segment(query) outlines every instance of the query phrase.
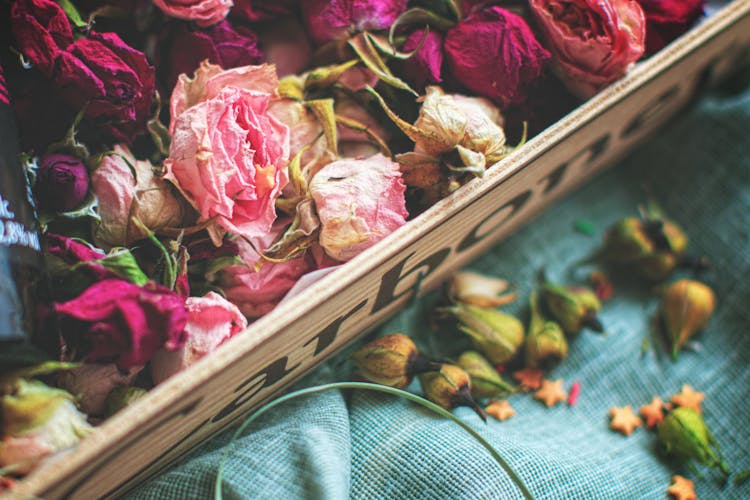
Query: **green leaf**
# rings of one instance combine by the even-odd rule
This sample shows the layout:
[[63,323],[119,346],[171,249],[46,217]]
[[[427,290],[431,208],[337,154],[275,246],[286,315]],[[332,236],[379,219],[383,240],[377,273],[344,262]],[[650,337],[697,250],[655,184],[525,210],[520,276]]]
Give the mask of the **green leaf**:
[[141,286],[145,285],[149,280],[138,264],[135,258],[132,254],[129,249],[123,248],[118,248],[109,253],[105,258],[94,262],[101,265],[118,276],[136,285]]
[[368,69],[370,69],[379,79],[392,86],[411,93],[416,96],[419,95],[408,84],[393,74],[382,59],[373,44],[367,32],[363,32],[349,39],[348,43]]
[[327,87],[336,83],[345,71],[357,65],[360,61],[356,59],[353,59],[340,64],[320,67],[314,69],[308,73],[305,79],[304,86],[305,90],[315,87]]
[[63,10],[71,22],[76,28],[80,28],[87,27],[88,23],[84,21],[77,9],[70,0],[56,0],[58,4]]

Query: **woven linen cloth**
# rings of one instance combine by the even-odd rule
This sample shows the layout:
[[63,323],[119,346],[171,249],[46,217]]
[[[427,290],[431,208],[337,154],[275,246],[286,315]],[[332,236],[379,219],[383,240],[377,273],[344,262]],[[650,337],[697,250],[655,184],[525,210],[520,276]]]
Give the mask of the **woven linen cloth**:
[[[704,470],[703,480],[657,454],[656,433],[639,427],[629,438],[609,429],[608,408],[630,404],[635,410],[656,395],[667,399],[686,383],[707,394],[703,406],[705,419],[718,440],[733,473],[750,468],[750,154],[750,90],[708,94],[628,158],[564,200],[473,263],[471,269],[510,280],[518,286],[522,300],[507,309],[524,315],[526,298],[542,266],[554,282],[582,281],[589,270],[573,266],[598,246],[604,228],[621,217],[632,214],[651,197],[689,233],[691,253],[709,255],[713,268],[700,277],[717,291],[718,307],[707,329],[696,338],[700,348],[682,353],[677,363],[655,345],[643,353],[643,340],[649,337],[659,300],[654,286],[624,272],[612,274],[616,293],[600,313],[607,335],[584,332],[571,342],[569,358],[547,376],[564,379],[566,389],[576,380],[583,387],[576,406],[559,405],[549,410],[528,394],[510,396],[517,415],[501,423],[490,418],[486,425],[469,409],[459,408],[454,413],[480,432],[510,464],[537,498],[665,499],[671,476],[677,472],[695,480],[698,498],[750,498],[750,481],[741,486],[722,485],[718,472]],[[520,498],[520,493],[490,455],[460,427],[408,401],[381,393],[330,391],[293,400],[269,412],[250,427],[232,449],[225,471],[225,498],[426,499],[479,498]],[[136,498],[207,498],[213,494],[214,477],[229,435],[223,435],[204,445],[176,467],[131,493]],[[469,342],[456,331],[432,331],[428,319],[440,294],[431,292],[386,323],[377,333],[403,332],[413,336],[420,347],[431,354],[456,356]],[[306,379],[303,385],[349,379],[351,371],[344,354]],[[574,230],[574,223],[582,218],[593,223],[598,233],[590,237]],[[417,382],[409,390],[420,391]]]

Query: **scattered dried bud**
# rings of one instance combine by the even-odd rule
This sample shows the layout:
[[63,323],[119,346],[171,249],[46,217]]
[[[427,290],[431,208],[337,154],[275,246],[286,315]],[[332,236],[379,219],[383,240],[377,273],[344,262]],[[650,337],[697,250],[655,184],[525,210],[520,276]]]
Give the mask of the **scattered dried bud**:
[[105,411],[104,416],[108,418],[138,399],[146,395],[148,391],[139,387],[127,386],[119,386],[112,390],[107,397],[105,404]]
[[526,366],[534,368],[539,367],[546,368],[552,366],[565,359],[568,353],[568,344],[562,329],[556,322],[546,320],[542,315],[539,309],[539,302],[537,293],[533,293],[530,300],[531,316],[529,329],[525,344],[525,360]]
[[722,459],[718,444],[708,428],[701,415],[693,409],[681,407],[671,412],[657,427],[660,446],[667,455],[673,456],[679,460],[684,461],[694,460],[711,468],[716,468],[728,476],[729,470],[727,465]]
[[486,421],[486,417],[483,410],[476,404],[471,395],[471,383],[470,376],[462,369],[456,366],[445,364],[440,367],[439,371],[432,371],[421,374],[419,378],[423,391],[428,399],[438,405],[447,410],[451,410],[456,407],[461,406],[470,406],[482,419]]
[[473,272],[467,271],[456,273],[450,281],[448,285],[448,294],[451,300],[468,305],[480,307],[498,307],[514,301],[516,297],[516,293],[505,293],[509,286],[508,282],[504,280],[486,276]]
[[518,319],[510,315],[491,308],[483,308],[459,304],[446,309],[460,321],[460,330],[470,337],[475,348],[483,354],[494,364],[502,364],[513,358],[524,341],[524,326]]
[[714,292],[705,284],[692,280],[685,279],[674,282],[666,289],[662,301],[660,314],[666,334],[671,344],[673,358],[677,358],[679,350],[694,334],[703,329],[713,313],[716,303]]
[[477,398],[488,397],[500,397],[516,391],[515,387],[509,384],[502,379],[497,371],[489,362],[486,358],[476,351],[466,351],[457,359],[457,365],[469,374],[471,382],[471,395]]
[[420,355],[414,342],[407,335],[396,333],[376,339],[362,347],[352,354],[352,358],[358,368],[361,375],[369,381],[383,385],[399,388],[404,388],[410,383],[414,375],[430,370],[440,370],[440,365],[427,360]]
[[597,332],[603,332],[603,327],[596,315],[602,306],[594,292],[584,287],[563,287],[545,281],[540,292],[540,298],[547,312],[562,328],[568,334],[578,334],[585,326]]

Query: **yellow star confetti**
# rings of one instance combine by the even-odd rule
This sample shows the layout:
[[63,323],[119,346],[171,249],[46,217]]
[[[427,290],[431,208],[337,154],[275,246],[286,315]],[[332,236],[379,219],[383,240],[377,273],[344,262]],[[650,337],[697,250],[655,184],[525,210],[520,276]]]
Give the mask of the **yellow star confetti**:
[[675,500],[697,500],[697,496],[694,490],[694,482],[678,475],[672,477],[673,484],[667,489],[667,493],[675,498]]
[[641,419],[633,413],[631,405],[627,405],[622,408],[614,407],[610,408],[609,414],[611,418],[610,427],[612,429],[618,431],[627,436],[631,435],[634,430],[642,424]]
[[534,397],[543,402],[547,407],[551,407],[556,404],[567,400],[568,394],[562,388],[564,380],[560,379],[553,381],[544,379],[541,384],[541,389],[534,393]]
[[702,414],[701,404],[706,395],[700,392],[696,392],[690,385],[684,384],[682,388],[681,392],[672,396],[670,400],[673,403],[678,406],[690,408]]
[[512,408],[507,400],[496,400],[498,401],[493,401],[485,408],[485,412],[500,421],[506,420],[512,417],[516,414],[515,410]]

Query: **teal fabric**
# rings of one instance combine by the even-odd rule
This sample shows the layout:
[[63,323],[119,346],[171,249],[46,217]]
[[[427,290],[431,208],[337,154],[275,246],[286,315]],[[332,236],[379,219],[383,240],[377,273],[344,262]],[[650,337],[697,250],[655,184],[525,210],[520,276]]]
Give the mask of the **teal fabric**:
[[[478,430],[509,462],[538,498],[665,498],[672,473],[691,473],[657,455],[655,434],[641,427],[628,438],[608,429],[608,409],[613,406],[646,404],[655,393],[666,399],[686,383],[707,393],[703,411],[734,472],[750,468],[750,368],[750,90],[735,94],[719,93],[707,96],[617,167],[606,172],[472,264],[471,269],[512,280],[526,298],[538,268],[545,267],[551,279],[570,283],[586,273],[573,270],[573,263],[597,247],[603,228],[622,216],[632,214],[650,193],[689,232],[692,252],[709,255],[714,267],[702,277],[716,289],[718,310],[694,351],[683,353],[677,363],[653,350],[642,353],[642,340],[647,337],[659,301],[653,287],[625,273],[616,275],[616,295],[601,312],[607,335],[584,333],[572,342],[569,358],[550,375],[583,385],[577,405],[546,408],[527,394],[510,398],[517,415],[504,423],[491,420],[485,425],[469,409],[459,408],[454,413]],[[228,462],[224,492],[228,498],[426,499],[519,498],[518,491],[486,451],[457,426],[401,399],[373,393],[332,391],[292,401],[262,417],[237,443]],[[132,493],[137,498],[204,498],[211,495],[216,469],[228,437],[223,435],[206,445],[174,469]],[[421,347],[434,355],[456,355],[468,342],[456,332],[430,330],[429,314],[439,297],[434,292],[403,311],[380,329],[381,334],[399,331],[413,335]],[[714,472],[696,480],[698,498],[749,498],[750,484],[723,486]],[[347,379],[351,372],[344,356],[315,373],[305,385]],[[574,232],[574,223],[581,218],[593,222],[600,233],[593,237]],[[508,309],[522,314],[526,304],[520,303]]]

